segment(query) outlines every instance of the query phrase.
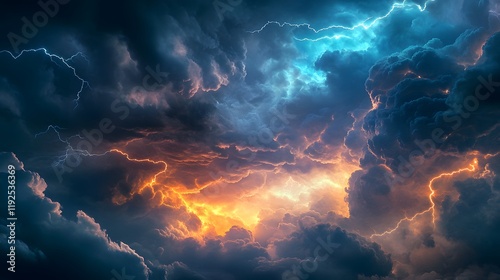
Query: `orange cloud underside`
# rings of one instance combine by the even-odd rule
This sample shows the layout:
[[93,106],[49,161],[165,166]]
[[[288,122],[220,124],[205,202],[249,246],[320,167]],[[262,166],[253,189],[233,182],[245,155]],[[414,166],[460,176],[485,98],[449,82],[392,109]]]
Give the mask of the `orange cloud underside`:
[[[117,194],[112,201],[117,204],[122,204],[135,195],[140,195],[150,201],[152,207],[167,207],[187,212],[187,221],[180,219],[165,227],[174,229],[178,238],[193,237],[201,239],[218,235],[223,235],[233,226],[243,227],[254,232],[260,221],[270,217],[276,212],[284,212],[297,215],[309,211],[315,211],[321,214],[332,212],[340,216],[349,217],[349,206],[345,200],[349,179],[352,173],[359,169],[354,163],[327,163],[317,165],[306,173],[298,172],[288,172],[279,168],[271,171],[259,170],[249,170],[238,180],[213,179],[209,181],[204,180],[203,185],[189,186],[184,185],[174,177],[176,173],[170,170],[165,161],[148,159],[135,159],[125,152],[115,149],[111,151],[123,155],[130,161],[154,164],[163,167],[156,173],[152,174],[149,180],[140,184],[128,198]],[[477,153],[468,155],[460,168],[438,174],[430,179],[427,187],[422,189],[422,198],[428,200],[428,207],[402,219],[392,228],[387,229],[384,233],[373,234],[372,237],[388,235],[397,230],[403,222],[411,222],[425,214],[429,214],[430,220],[428,224],[433,225],[437,219],[435,211],[436,200],[447,192],[443,187],[437,189],[435,185],[459,175],[480,171],[479,163],[477,159],[480,155]],[[196,221],[192,221],[193,216]]]
[[[235,182],[225,182],[221,180],[214,180],[195,187],[180,185],[178,180],[168,180],[173,174],[167,174],[167,164],[163,161],[147,159],[134,159],[124,152],[115,149],[113,151],[127,157],[128,160],[139,162],[146,162],[164,165],[164,169],[153,175],[150,180],[141,184],[131,195],[141,195],[148,199],[153,207],[169,207],[179,209],[184,209],[189,213],[196,215],[201,222],[201,226],[190,230],[182,230],[184,237],[198,237],[223,235],[233,226],[239,226],[253,231],[261,219],[264,219],[279,209],[292,213],[302,213],[309,210],[332,212],[345,217],[349,217],[349,209],[345,199],[346,194],[345,189],[348,185],[348,180],[352,172],[358,169],[354,164],[344,164],[341,169],[338,165],[326,164],[324,168],[315,168],[307,174],[294,174],[277,171],[250,171],[246,179]],[[118,195],[112,199],[117,204],[123,204],[128,199]],[[175,185],[169,184],[169,181],[175,181]],[[323,200],[329,203],[315,203]]]

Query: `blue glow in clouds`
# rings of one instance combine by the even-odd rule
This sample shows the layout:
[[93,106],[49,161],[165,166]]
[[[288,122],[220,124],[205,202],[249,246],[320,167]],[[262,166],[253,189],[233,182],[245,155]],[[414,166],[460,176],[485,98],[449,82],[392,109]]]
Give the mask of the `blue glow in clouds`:
[[[269,28],[276,26],[281,29],[291,29],[293,35],[296,42],[295,47],[302,56],[295,59],[293,63],[293,70],[287,71],[285,75],[289,81],[286,97],[290,97],[293,91],[300,90],[300,88],[292,87],[297,79],[312,86],[321,87],[326,80],[326,75],[315,68],[314,65],[318,58],[327,51],[363,51],[367,50],[373,46],[373,42],[377,37],[381,23],[382,23],[397,13],[406,12],[412,15],[426,11],[430,3],[437,1],[435,0],[429,0],[421,4],[405,0],[402,2],[397,2],[393,4],[385,14],[374,17],[368,17],[359,21],[354,25],[345,25],[333,24],[326,27],[318,28],[313,27],[313,23],[293,23],[289,22],[267,21],[261,28],[248,32],[257,35]],[[294,70],[300,71],[298,75]]]
[[[417,9],[421,12],[424,12],[427,8],[428,4],[437,0],[428,0],[422,5],[405,0],[402,2],[398,2],[394,3],[386,14],[374,18],[368,17],[357,24],[352,26],[347,26],[334,24],[323,28],[316,29],[309,23],[293,23],[285,22],[281,23],[277,21],[269,21],[259,29],[248,32],[253,33],[259,33],[271,25],[277,25],[282,28],[289,27],[296,29],[305,29],[316,35],[320,35],[320,37],[313,36],[309,37],[295,37],[296,40],[301,41],[308,41],[315,42],[323,40],[331,40],[348,39],[359,38],[360,32],[362,35],[364,30],[370,30],[378,25],[378,23],[390,17],[394,13],[400,10],[404,10],[409,11]],[[332,31],[336,31],[336,33],[329,35],[321,35]]]

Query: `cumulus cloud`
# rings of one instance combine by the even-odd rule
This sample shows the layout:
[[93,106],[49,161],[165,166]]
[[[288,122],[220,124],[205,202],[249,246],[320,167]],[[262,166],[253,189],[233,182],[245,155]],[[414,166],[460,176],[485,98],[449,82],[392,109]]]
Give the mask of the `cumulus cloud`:
[[[136,275],[138,279],[147,279],[150,272],[145,263],[144,258],[140,256],[125,243],[112,241],[107,234],[95,220],[82,211],[78,211],[74,219],[68,219],[62,216],[62,208],[60,204],[45,196],[44,192],[47,186],[44,180],[36,173],[24,169],[23,164],[13,154],[3,152],[0,157],[2,166],[12,165],[16,167],[16,230],[16,251],[16,260],[17,264],[16,279],[37,277],[62,279],[67,278],[83,279],[94,278],[101,278],[107,275],[111,275],[112,270],[121,271],[121,267],[126,267],[129,273]],[[6,240],[10,230],[2,224],[2,238]],[[2,252],[10,252],[10,247],[6,242],[2,242]],[[12,276],[7,270],[3,270],[2,274],[10,280]],[[8,174],[4,171],[1,176],[6,180]],[[6,192],[2,197],[6,200]],[[7,217],[3,216],[5,222]]]

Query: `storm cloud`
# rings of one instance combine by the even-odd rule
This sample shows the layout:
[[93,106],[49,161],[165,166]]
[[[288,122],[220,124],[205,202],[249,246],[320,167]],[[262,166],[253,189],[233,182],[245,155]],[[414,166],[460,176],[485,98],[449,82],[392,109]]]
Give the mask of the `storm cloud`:
[[[81,1],[43,0],[36,3],[12,2],[2,8],[0,51],[0,179],[6,184],[9,164],[16,168],[16,273],[2,269],[2,279],[116,279],[128,276],[138,279],[490,279],[500,278],[498,240],[500,107],[500,12],[497,0],[373,1],[296,1],[289,3],[281,1]],[[6,261],[10,250],[7,211],[1,211],[0,247]],[[7,201],[7,191],[1,192],[2,201]]]

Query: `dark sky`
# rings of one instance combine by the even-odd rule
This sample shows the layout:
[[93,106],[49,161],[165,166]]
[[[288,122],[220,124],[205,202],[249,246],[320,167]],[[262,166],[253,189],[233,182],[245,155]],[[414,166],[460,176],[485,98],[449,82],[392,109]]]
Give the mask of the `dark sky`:
[[[0,11],[0,201],[0,251],[4,259],[0,279],[136,279],[201,280],[394,279],[417,280],[452,279],[500,279],[500,120],[500,0],[311,1],[187,0],[113,1],[43,0],[5,2]],[[7,210],[9,166],[15,167],[16,194],[15,273],[9,271],[9,215]]]

